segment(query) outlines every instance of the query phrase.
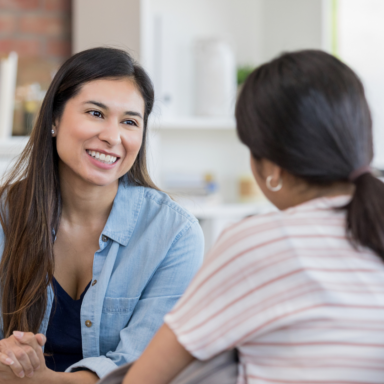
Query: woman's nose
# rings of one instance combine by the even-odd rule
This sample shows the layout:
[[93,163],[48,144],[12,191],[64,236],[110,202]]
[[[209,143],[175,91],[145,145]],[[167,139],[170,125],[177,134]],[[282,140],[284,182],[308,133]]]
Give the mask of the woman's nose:
[[116,145],[121,143],[120,130],[119,124],[115,122],[109,122],[109,123],[105,125],[103,129],[98,136],[100,140],[105,142],[112,146]]

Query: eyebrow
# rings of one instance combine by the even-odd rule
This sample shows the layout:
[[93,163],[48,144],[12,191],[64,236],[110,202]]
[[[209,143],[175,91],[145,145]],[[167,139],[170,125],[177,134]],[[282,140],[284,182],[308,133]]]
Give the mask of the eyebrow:
[[[109,110],[108,106],[107,106],[104,104],[96,101],[90,100],[83,103],[84,104],[93,104],[103,109],[108,110]],[[125,110],[124,115],[135,116],[140,118],[143,119],[142,115],[138,112],[134,111],[126,111]]]

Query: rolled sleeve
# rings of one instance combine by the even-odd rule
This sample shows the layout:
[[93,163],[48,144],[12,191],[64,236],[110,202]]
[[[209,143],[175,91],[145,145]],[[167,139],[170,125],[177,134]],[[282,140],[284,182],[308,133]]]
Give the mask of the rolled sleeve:
[[114,370],[118,367],[113,361],[105,356],[101,356],[95,357],[86,358],[74,364],[68,368],[65,372],[75,372],[81,370],[89,370],[93,372],[100,378],[105,376]]

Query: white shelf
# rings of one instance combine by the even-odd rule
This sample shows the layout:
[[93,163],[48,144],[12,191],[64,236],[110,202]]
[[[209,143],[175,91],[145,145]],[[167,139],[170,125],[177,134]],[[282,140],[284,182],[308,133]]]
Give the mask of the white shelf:
[[0,140],[0,157],[3,158],[5,157],[8,158],[16,156],[20,154],[26,145],[29,139],[29,136],[14,136],[16,137],[11,137],[6,139]]
[[276,209],[271,203],[265,200],[253,203],[241,204],[223,204],[212,206],[185,206],[196,218],[204,220],[209,219],[240,219],[248,216],[253,215],[264,213],[272,211]]
[[222,130],[235,130],[236,126],[235,118],[195,117],[176,117],[174,118],[150,118],[149,123],[149,128],[157,130]]

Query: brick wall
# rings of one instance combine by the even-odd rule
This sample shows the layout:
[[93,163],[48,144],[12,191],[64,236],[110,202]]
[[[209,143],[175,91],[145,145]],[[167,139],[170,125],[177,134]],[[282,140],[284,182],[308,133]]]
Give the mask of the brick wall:
[[34,82],[39,82],[43,89],[47,88],[51,80],[52,74],[64,60],[70,56],[71,52],[71,0],[0,0],[0,56],[6,55],[11,51],[16,51],[19,56],[18,76],[17,85],[22,85]]

